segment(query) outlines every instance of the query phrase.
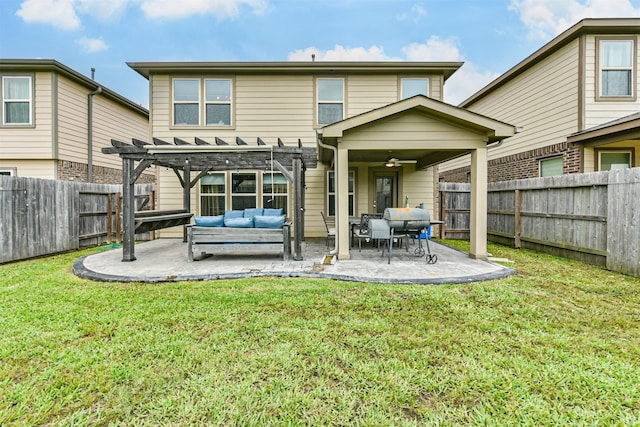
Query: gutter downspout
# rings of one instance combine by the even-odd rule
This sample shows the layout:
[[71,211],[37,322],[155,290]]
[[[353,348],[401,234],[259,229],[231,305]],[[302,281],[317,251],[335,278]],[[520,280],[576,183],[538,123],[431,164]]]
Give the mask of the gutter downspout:
[[[98,85],[96,89],[88,94],[88,141],[87,166],[88,170],[87,179],[88,183],[93,183],[93,96],[100,94],[103,90],[101,86]],[[93,70],[92,68],[92,78],[93,76]]]
[[[337,148],[326,144],[322,142],[320,136],[321,132],[317,129],[316,134],[317,144],[321,147],[333,151],[334,156],[333,157],[333,168],[335,173],[337,158]],[[335,256],[338,252],[338,229],[336,223],[336,235],[334,239],[334,248],[328,254]],[[337,209],[338,199],[337,194],[335,198],[336,200],[336,207]]]

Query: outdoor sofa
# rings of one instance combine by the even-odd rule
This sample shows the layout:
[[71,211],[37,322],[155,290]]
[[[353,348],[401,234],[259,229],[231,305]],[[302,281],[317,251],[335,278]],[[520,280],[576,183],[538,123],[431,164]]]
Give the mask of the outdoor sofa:
[[195,224],[187,226],[188,261],[193,263],[195,254],[199,254],[199,260],[206,255],[230,249],[244,251],[258,248],[263,252],[283,251],[283,260],[289,260],[291,251],[290,230],[291,223],[287,221],[281,209],[254,208],[250,209],[226,211],[224,215],[212,216],[198,216],[194,217]]

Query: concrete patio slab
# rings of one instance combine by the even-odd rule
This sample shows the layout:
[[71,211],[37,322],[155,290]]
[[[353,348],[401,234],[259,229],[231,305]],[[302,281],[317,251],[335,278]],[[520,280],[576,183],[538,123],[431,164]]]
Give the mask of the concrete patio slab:
[[322,278],[361,282],[431,284],[464,283],[502,278],[515,273],[513,269],[488,261],[472,259],[465,253],[431,241],[431,253],[437,255],[437,263],[428,265],[424,256],[418,258],[414,254],[414,247],[409,246],[409,250],[394,248],[391,263],[387,263],[387,257],[381,257],[381,251],[372,247],[364,247],[360,253],[356,247],[351,251],[352,259],[338,261],[334,264],[325,264],[326,247],[323,240],[305,242],[303,248],[304,261],[283,261],[281,254],[265,254],[258,252],[230,252],[208,257],[191,263],[187,262],[187,245],[178,239],[160,239],[136,244],[136,260],[132,262],[122,262],[122,248],[108,250],[80,258],[74,263],[73,270],[76,275],[93,280],[131,282],[160,282],[229,279],[253,277],[299,277]]

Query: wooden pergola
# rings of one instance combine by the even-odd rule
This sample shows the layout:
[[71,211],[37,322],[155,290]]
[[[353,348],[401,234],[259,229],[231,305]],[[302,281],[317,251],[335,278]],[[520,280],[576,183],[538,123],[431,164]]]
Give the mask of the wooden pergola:
[[[175,137],[172,143],[153,137],[153,144],[133,138],[131,144],[111,139],[112,147],[102,148],[104,154],[118,154],[122,160],[123,205],[122,209],[123,241],[123,262],[135,261],[135,233],[188,224],[192,215],[190,211],[191,197],[191,190],[201,178],[211,171],[264,170],[276,170],[282,173],[293,186],[293,205],[292,220],[294,231],[293,260],[302,260],[302,242],[304,238],[305,169],[317,167],[317,148],[313,147],[304,147],[299,139],[296,147],[285,145],[279,137],[276,145],[267,145],[261,138],[257,138],[257,145],[251,145],[236,136],[235,144],[231,144],[217,137],[212,143],[197,137],[193,143]],[[152,165],[172,169],[179,180],[183,191],[183,211],[163,211],[135,213],[134,184],[144,170]],[[192,179],[192,172],[197,174]]]

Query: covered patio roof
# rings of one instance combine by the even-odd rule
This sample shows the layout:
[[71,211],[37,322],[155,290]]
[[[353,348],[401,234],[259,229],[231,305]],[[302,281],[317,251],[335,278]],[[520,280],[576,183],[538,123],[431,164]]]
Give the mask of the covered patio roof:
[[326,126],[318,130],[319,150],[320,161],[333,165],[336,172],[337,215],[336,220],[338,258],[349,259],[348,200],[348,174],[349,162],[383,162],[390,157],[403,161],[415,162],[417,171],[466,154],[471,154],[471,257],[487,258],[486,240],[487,184],[487,144],[513,136],[516,132],[515,126],[421,95],[417,95]]

